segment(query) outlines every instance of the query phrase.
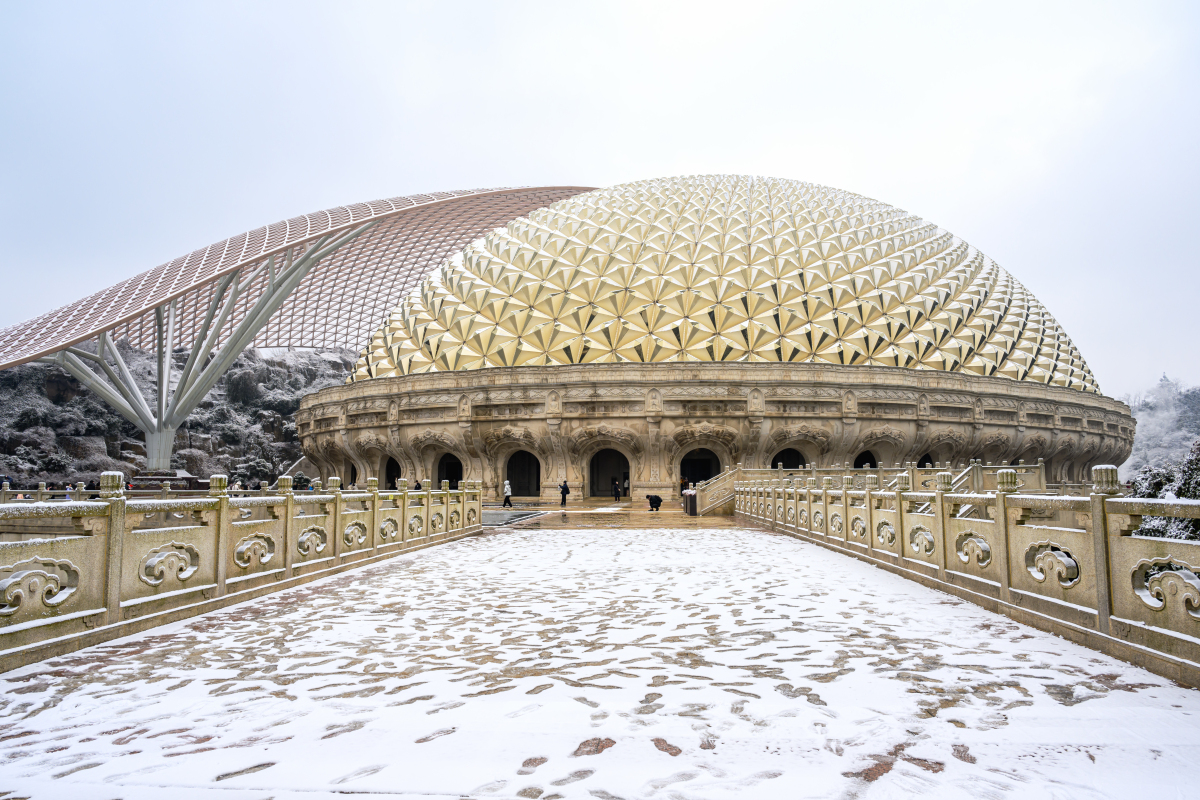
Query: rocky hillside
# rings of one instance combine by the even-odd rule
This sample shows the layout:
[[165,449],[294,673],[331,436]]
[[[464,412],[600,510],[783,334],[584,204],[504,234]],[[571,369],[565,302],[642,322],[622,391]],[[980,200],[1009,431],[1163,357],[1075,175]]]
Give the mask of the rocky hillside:
[[[249,351],[244,352],[178,431],[172,465],[202,478],[219,472],[244,481],[271,480],[302,456],[293,419],[301,397],[318,389],[343,383],[357,355],[349,351]],[[142,433],[71,376],[55,366],[29,364],[0,372],[0,474],[10,477],[15,487],[28,487],[39,482],[86,481],[96,479],[101,471],[118,469],[132,476],[146,466]],[[121,351],[147,399],[156,380],[153,355],[120,344]],[[175,352],[176,375],[185,363],[189,352],[181,349]]]

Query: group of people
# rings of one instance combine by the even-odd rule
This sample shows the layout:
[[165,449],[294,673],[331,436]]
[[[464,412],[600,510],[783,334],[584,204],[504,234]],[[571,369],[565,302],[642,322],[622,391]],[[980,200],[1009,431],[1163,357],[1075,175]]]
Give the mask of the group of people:
[[[623,488],[618,479],[613,479],[613,496],[615,502],[619,502],[623,494],[628,496],[629,482],[626,477]],[[504,480],[502,489],[503,499],[502,507],[513,507],[512,500],[512,490],[510,480]],[[659,511],[663,501],[660,495],[645,495],[651,511]],[[561,508],[566,506],[567,497],[571,492],[568,482],[564,480],[559,487]]]

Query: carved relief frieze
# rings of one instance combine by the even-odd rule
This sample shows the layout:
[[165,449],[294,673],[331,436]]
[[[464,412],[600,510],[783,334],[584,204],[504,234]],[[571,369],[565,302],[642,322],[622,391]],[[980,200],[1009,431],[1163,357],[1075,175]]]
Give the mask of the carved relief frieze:
[[1142,560],[1135,565],[1131,573],[1132,589],[1145,606],[1155,611],[1162,611],[1172,623],[1170,627],[1181,630],[1196,631],[1195,623],[1200,623],[1200,570],[1183,560],[1175,559],[1168,555],[1162,558]]
[[254,533],[241,539],[234,548],[233,558],[236,565],[243,569],[248,569],[257,562],[260,566],[268,564],[273,558],[275,551],[275,540],[270,536],[263,533]]
[[198,571],[200,564],[200,554],[197,548],[189,543],[171,542],[151,549],[139,562],[137,574],[139,580],[148,585],[157,588],[169,579],[182,585]]
[[326,550],[328,539],[325,527],[313,525],[304,529],[297,538],[297,551],[302,556],[317,555]]
[[1068,550],[1050,541],[1044,541],[1033,544],[1026,550],[1025,557],[1026,568],[1032,578],[1040,583],[1053,576],[1062,588],[1069,588],[1075,586],[1081,578],[1078,563]]
[[80,575],[80,569],[69,560],[34,556],[7,566],[0,566],[0,619],[6,624],[17,624],[32,619],[56,614],[78,589]]

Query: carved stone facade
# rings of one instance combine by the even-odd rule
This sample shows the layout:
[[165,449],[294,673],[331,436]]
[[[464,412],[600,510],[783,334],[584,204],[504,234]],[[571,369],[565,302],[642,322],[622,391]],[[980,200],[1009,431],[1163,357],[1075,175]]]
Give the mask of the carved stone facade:
[[973,457],[996,464],[1045,458],[1048,481],[1083,481],[1091,465],[1123,462],[1133,445],[1134,422],[1126,405],[1101,395],[1001,378],[891,367],[761,363],[682,363],[539,366],[419,374],[370,380],[329,388],[304,398],[296,419],[304,451],[325,479],[335,475],[346,481],[388,476],[389,460],[394,460],[401,478],[437,481],[439,460],[449,452],[462,462],[464,480],[482,480],[487,497],[495,498],[512,455],[523,450],[538,458],[542,496],[554,496],[565,479],[575,498],[589,495],[592,457],[607,448],[619,452],[629,464],[630,495],[678,496],[681,459],[701,447],[716,455],[722,469],[742,462],[747,468],[772,466],[772,457],[786,449],[798,450],[807,465],[825,467],[852,463],[867,452],[880,467],[924,459],[958,465]]

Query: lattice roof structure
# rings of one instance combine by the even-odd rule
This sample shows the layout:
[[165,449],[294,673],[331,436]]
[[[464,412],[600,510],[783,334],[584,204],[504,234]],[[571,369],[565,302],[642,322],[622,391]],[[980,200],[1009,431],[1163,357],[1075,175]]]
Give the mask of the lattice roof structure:
[[599,362],[732,361],[816,362],[843,365],[874,365],[998,376],[1091,392],[1100,390],[1076,346],[1040,302],[1015,278],[965,241],[910,213],[858,194],[803,182],[768,178],[714,175],[642,181],[581,194],[515,220],[467,247],[412,291],[377,332],[355,369],[354,380],[436,371]]
[[418,280],[447,257],[499,225],[590,188],[569,186],[452,191],[392,198],[330,209],[278,222],[205,247],[125,280],[109,288],[32,319],[0,330],[0,369],[31,361],[106,333],[115,341],[127,337],[134,346],[152,350],[159,334],[155,310],[174,302],[174,347],[190,347],[195,343],[222,280],[237,274],[242,288],[214,343],[219,347],[272,283],[272,275],[322,242],[337,242],[337,237],[370,222],[373,226],[320,260],[253,337],[256,346],[340,347],[360,349],[387,313]]

